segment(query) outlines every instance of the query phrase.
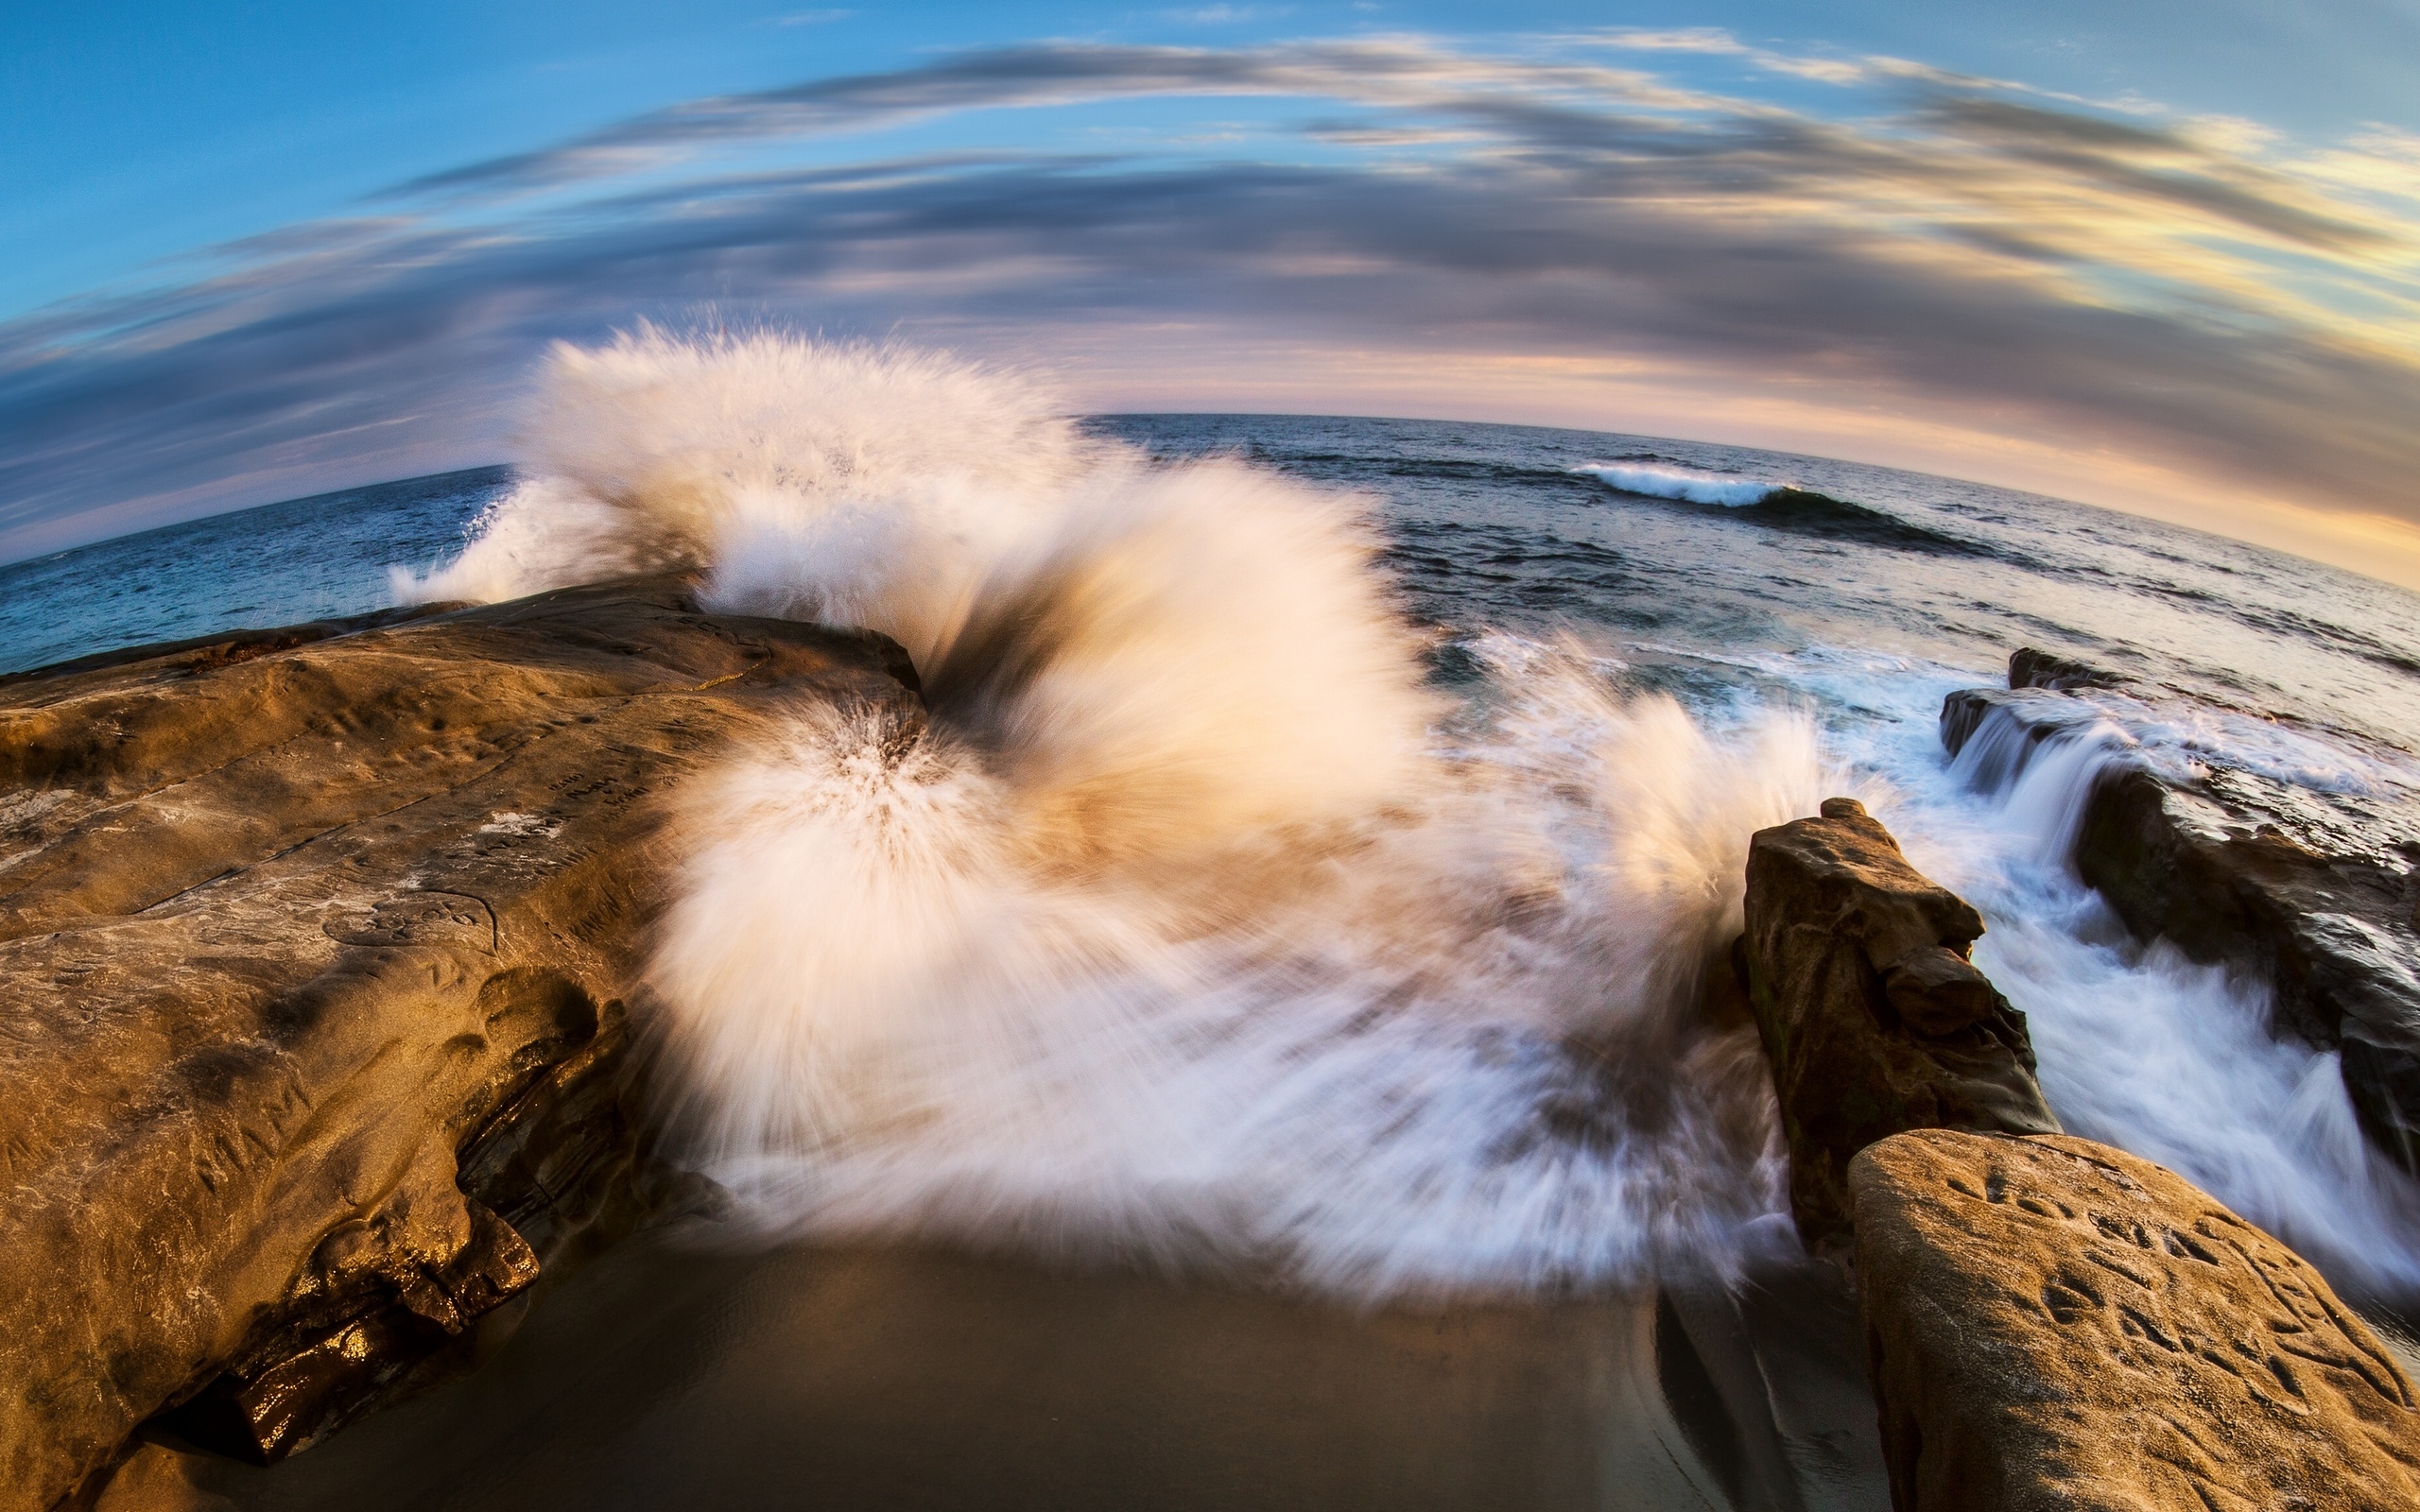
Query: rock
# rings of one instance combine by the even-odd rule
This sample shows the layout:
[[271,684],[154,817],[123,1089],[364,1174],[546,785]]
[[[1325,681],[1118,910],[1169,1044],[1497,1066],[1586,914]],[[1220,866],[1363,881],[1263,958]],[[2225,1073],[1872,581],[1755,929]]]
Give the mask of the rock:
[[1979,789],[2002,789],[2046,747],[2085,737],[2104,714],[2094,703],[2058,692],[2035,689],[1968,689],[1953,691],[1945,697],[1940,722],[1941,742],[1951,758],[1967,756],[1970,778]]
[[10,1198],[0,1210],[0,1509],[43,1509],[107,1472],[139,1424],[169,1410],[176,1431],[259,1459],[276,1458],[356,1415],[480,1316],[646,1204],[630,1017],[662,793],[799,699],[915,700],[904,657],[878,637],[700,613],[678,579],[646,579],[391,622],[234,636],[19,677],[0,687],[0,1167]]
[[[2205,757],[2190,768],[2158,769],[2118,742],[2078,767],[2086,784],[2069,860],[2137,938],[2169,940],[2193,960],[2234,966],[2273,986],[2273,1026],[2317,1047],[2342,1051],[2342,1073],[2355,1108],[2373,1142],[2408,1170],[2420,1175],[2420,818],[2411,809],[2349,792],[2319,792]],[[2097,738],[2090,732],[2107,712],[2086,698],[2056,692],[1962,690],[1945,698],[1941,722],[1945,746],[1982,788],[2002,788],[2042,753]]]
[[1911,1128],[1947,1127],[2028,1133],[2058,1130],[2033,1075],[2035,1063],[2024,1020],[1967,959],[1984,925],[1974,908],[1910,868],[1892,835],[1853,799],[1832,799],[1822,804],[1822,815],[1757,833],[1748,860],[1744,949],[1751,1003],[1772,1069],[1790,1159],[1792,1206],[1802,1236],[1818,1251],[1837,1251],[1850,1228],[1846,1171],[1852,1157],[1874,1142]]
[[1881,971],[1885,997],[1902,1023],[1918,1035],[1929,1038],[1947,1037],[1988,1019],[2003,1002],[1985,976],[1962,954],[1947,946],[1915,947],[1895,958]]
[[[1941,716],[1941,735],[1945,749],[1956,758],[1988,721],[1995,726],[1996,749],[1986,752],[1989,769],[1975,774],[1985,786],[1996,786],[2014,775],[2041,743],[2078,733],[2102,716],[2102,710],[2089,701],[2049,696],[2078,690],[2112,690],[2127,687],[2129,679],[2082,662],[2026,646],[2011,655],[2007,690],[1971,689],[1955,691],[1945,696]],[[1992,720],[1996,712],[2007,714],[2004,720]]]
[[47,680],[141,662],[149,663],[156,670],[203,671],[333,637],[396,625],[466,608],[462,603],[433,602],[264,629],[238,629],[200,637],[112,649],[27,670],[0,673],[0,688],[26,680]]
[[2069,690],[2083,688],[2109,689],[2124,686],[2128,679],[2110,672],[2030,646],[2012,653],[2007,681],[2010,689],[2036,688],[2053,690]]
[[2378,1340],[2305,1261],[2192,1186],[2154,1164],[2083,1140],[1924,1130],[1876,1143],[1852,1162],[1857,1268],[1894,1506],[1901,1512],[2259,1512],[2296,1508],[2366,1512],[2420,1506],[2420,1412],[2411,1384]]
[[2273,1023],[2309,1043],[2341,1051],[2341,1073],[2356,1111],[2372,1141],[2408,1170],[2420,1175],[2420,881],[2408,863],[2373,851],[2319,849],[2242,801],[2227,802],[2223,782],[2177,786],[2138,766],[2106,771],[2094,787],[2074,844],[2073,863],[2136,936],[2169,939],[2196,961],[2231,963],[2266,979],[2273,988]]

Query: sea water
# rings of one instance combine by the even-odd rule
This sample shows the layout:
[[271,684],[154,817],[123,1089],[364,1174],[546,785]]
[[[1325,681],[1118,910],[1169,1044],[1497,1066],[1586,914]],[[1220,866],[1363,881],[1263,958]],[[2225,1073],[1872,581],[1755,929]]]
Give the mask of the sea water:
[[[1990,925],[1976,958],[2031,1022],[2048,1097],[2069,1128],[2169,1163],[2381,1303],[2420,1298],[2420,1193],[2360,1137],[2330,1055],[2269,1034],[2265,985],[2133,942],[2067,867],[2064,843],[2099,763],[2119,759],[2227,764],[2403,813],[2420,799],[2420,600],[2398,589],[2217,538],[2006,490],[1835,461],[1643,437],[1426,421],[1257,416],[1066,416],[1046,385],[929,354],[763,336],[693,341],[647,334],[552,360],[513,468],[306,500],[0,569],[9,659],[21,665],[142,640],[436,598],[487,600],[638,570],[694,570],[711,607],[873,626],[902,642],[923,672],[930,718],[814,708],[682,796],[673,891],[652,963],[676,1148],[736,1196],[739,1227],[764,1246],[925,1246],[1188,1279],[1350,1307],[1508,1305],[1735,1281],[1792,1254],[1772,1098],[1753,1031],[1697,1012],[1702,977],[1737,930],[1746,838],[1837,792],[1861,797],[1925,870],[1973,900]],[[2015,772],[1948,759],[1936,730],[1944,693],[1997,681],[2020,644],[2095,659],[2150,692],[2105,700],[2098,734]]]

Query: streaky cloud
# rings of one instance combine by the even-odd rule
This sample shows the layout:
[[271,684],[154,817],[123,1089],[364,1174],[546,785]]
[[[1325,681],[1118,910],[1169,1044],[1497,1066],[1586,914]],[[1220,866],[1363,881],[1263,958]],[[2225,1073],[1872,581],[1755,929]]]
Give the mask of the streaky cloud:
[[[2394,573],[2368,545],[2420,521],[2420,264],[2405,143],[2379,133],[2300,154],[2254,131],[2103,112],[1875,66],[1876,111],[1834,117],[1688,89],[1571,51],[1484,56],[1400,36],[1235,49],[1034,44],[662,110],[562,145],[420,180],[376,215],[294,227],[227,249],[192,279],[51,308],[0,328],[0,552],[13,554],[196,511],[493,455],[527,366],[554,338],[590,338],[638,318],[772,320],[838,332],[908,331],[977,352],[1043,361],[1125,345],[1168,354],[1154,394],[1235,390],[1219,353],[1284,347],[1348,374],[1355,361],[1417,361],[1438,371],[1567,370],[1672,374],[1676,387],[1766,396],[1871,443],[1895,426],[1985,474],[2013,448],[2149,469],[2182,497],[2234,498],[2226,528],[2256,528],[2260,503],[2346,534],[2337,560]],[[1300,103],[1241,161],[1167,147],[1059,153],[997,139],[978,148],[781,164],[781,144],[1006,107],[1227,94]]]

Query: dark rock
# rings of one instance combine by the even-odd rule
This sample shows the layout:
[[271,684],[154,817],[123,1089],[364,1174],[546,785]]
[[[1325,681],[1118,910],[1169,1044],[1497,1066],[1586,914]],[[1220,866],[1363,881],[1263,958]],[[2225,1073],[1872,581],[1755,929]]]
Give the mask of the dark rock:
[[803,698],[907,701],[898,650],[881,638],[699,612],[680,580],[654,578],[406,620],[235,636],[21,677],[0,689],[0,1172],[10,1196],[0,1216],[0,1508],[35,1512],[106,1472],[139,1424],[165,1411],[176,1432],[256,1459],[276,1458],[358,1415],[547,1268],[629,1225],[659,1197],[644,1154],[631,1021],[663,793]]
[[2124,686],[2128,679],[2095,666],[2027,646],[2012,654],[2007,682],[2010,689],[2038,688],[2050,690],[2110,689]]
[[[2341,1050],[2342,1076],[2366,1132],[2406,1169],[2420,1175],[2420,821],[2411,810],[2352,793],[2324,792],[2228,766],[2212,755],[2187,768],[2158,769],[2119,742],[2079,774],[2085,783],[2070,862],[2138,938],[2169,940],[2193,960],[2239,968],[2274,987],[2274,1027],[2321,1048]],[[2042,753],[2085,738],[2107,712],[2088,699],[2051,691],[1961,690],[1944,700],[1942,740],[1978,787],[2002,788]]]
[[1894,1507],[1903,1512],[2199,1512],[2294,1508],[2377,1512],[2420,1505],[2420,1414],[2410,1381],[2379,1340],[2299,1256],[2169,1171],[2108,1147],[2067,1137],[2014,1138],[1936,1130],[1907,1133],[1871,1145],[1851,1165],[1858,1284]]
[[2014,777],[2046,746],[2079,736],[2103,715],[2093,704],[2054,692],[2031,689],[1969,689],[1953,691],[1945,697],[1939,725],[1944,748],[1955,759],[1982,737],[1972,777],[1978,786],[1995,790]]
[[2420,1175],[2420,883],[2408,863],[2387,855],[2319,850],[2240,799],[2229,803],[2221,784],[2177,785],[2139,767],[2121,766],[2102,774],[2086,805],[2072,856],[2075,867],[2138,936],[2167,938],[2196,961],[2231,963],[2266,978],[2274,988],[2274,1025],[2312,1044],[2342,1051],[2342,1074],[2360,1120],[2375,1143],[2407,1169]]
[[1881,979],[1887,1000],[1902,1022],[1922,1037],[1948,1037],[1989,1018],[2001,1001],[1986,977],[1962,954],[1945,945],[1911,949],[1884,967]]
[[1847,1164],[1867,1144],[1910,1128],[1948,1127],[2028,1133],[2059,1129],[2042,1097],[2024,1020],[1967,960],[1984,923],[1970,905],[1910,868],[1893,837],[1853,799],[1825,800],[1821,816],[1761,831],[1753,838],[1747,872],[1745,949],[1751,1001],[1773,1073],[1790,1158],[1792,1207],[1802,1234],[1818,1250],[1839,1249],[1849,1230]]

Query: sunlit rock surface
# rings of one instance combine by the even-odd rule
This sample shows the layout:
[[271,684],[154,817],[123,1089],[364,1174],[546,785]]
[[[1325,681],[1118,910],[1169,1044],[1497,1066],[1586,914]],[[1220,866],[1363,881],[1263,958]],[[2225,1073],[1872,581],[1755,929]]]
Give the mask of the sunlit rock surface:
[[2420,1417],[2411,1384],[2383,1345],[2306,1262],[2199,1190],[2154,1164],[2084,1140],[2055,1136],[2016,1138],[1927,1129],[1871,1146],[1851,1164],[1857,1263],[1894,1503],[1903,1512],[2196,1512],[2301,1508],[2366,1512],[2420,1505]]
[[1852,799],[1825,800],[1822,815],[1756,833],[1748,857],[1744,951],[1753,1008],[1772,1064],[1790,1160],[1792,1205],[1801,1233],[1818,1250],[1841,1245],[1849,1227],[1847,1164],[1865,1145],[1906,1129],[1943,1126],[2026,1133],[2060,1127],[2042,1098],[2024,1020],[1967,959],[1983,921],[1968,903],[1912,869],[1889,833]]
[[880,639],[698,612],[679,581],[657,579],[555,593],[482,610],[241,635],[84,663],[0,684],[0,1507],[41,1509],[112,1466],[137,1426],[167,1409],[185,1436],[269,1459],[346,1420],[475,1317],[530,1285],[548,1258],[645,1206],[623,1061],[663,793],[782,704],[806,699],[912,700],[904,657]]

